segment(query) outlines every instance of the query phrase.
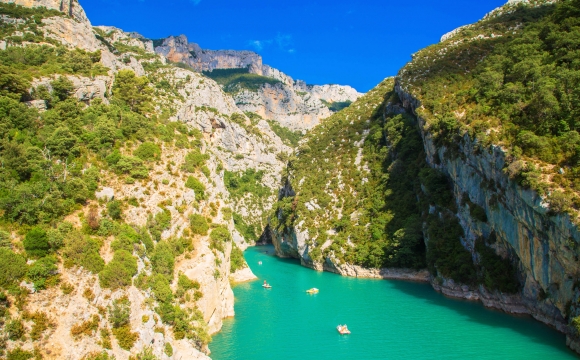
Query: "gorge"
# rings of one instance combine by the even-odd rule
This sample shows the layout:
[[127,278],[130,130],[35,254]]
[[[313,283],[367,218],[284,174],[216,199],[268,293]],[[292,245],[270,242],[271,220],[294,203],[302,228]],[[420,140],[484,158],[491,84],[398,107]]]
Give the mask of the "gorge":
[[[365,94],[342,85],[309,85],[265,64],[259,54],[249,51],[203,49],[183,35],[154,40],[110,26],[92,26],[78,0],[1,0],[0,11],[0,358],[141,359],[208,359],[211,335],[220,331],[224,319],[235,315],[232,284],[256,279],[244,258],[243,251],[261,241],[271,242],[278,258],[295,258],[305,267],[351,277],[421,281],[448,297],[478,301],[486,307],[517,315],[528,315],[556,331],[513,318],[519,330],[531,325],[549,338],[548,354],[559,332],[573,351],[580,352],[578,189],[580,69],[577,59],[580,1],[511,0],[476,23],[444,35],[440,42],[417,52],[406,66]],[[399,298],[411,304],[422,298],[441,304],[423,285],[348,279],[309,271],[312,280],[319,277],[337,285],[328,293],[340,294],[341,286],[362,286],[357,300]],[[264,265],[279,261],[288,279],[308,271],[270,257]],[[237,286],[245,292],[242,308],[250,310],[255,281]],[[230,358],[223,333],[216,339],[216,357]],[[253,269],[261,247],[245,251]],[[474,305],[447,301],[443,307],[463,309]],[[380,329],[386,317],[358,328]],[[489,312],[497,325],[512,318]],[[452,311],[438,313],[438,320],[455,319]],[[483,329],[464,325],[465,333]],[[533,345],[521,345],[518,356]],[[564,359],[572,354],[559,348]]]

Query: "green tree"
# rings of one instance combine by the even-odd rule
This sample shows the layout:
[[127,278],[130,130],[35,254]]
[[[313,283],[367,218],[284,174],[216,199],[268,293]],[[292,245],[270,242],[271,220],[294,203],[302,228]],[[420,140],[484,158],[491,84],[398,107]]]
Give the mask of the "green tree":
[[202,215],[196,214],[191,214],[189,218],[190,222],[190,226],[193,233],[195,234],[202,235],[206,235],[208,230],[209,230],[209,226],[206,219]]
[[50,249],[47,234],[45,230],[39,227],[34,227],[27,233],[23,242],[24,247],[29,255],[38,257],[42,257],[46,255]]
[[11,250],[7,248],[0,247],[0,287],[6,287],[13,284],[17,282],[24,277],[27,271],[27,267],[26,260],[20,255],[15,253]]
[[99,274],[99,278],[101,286],[107,288],[116,289],[130,285],[132,277],[137,274],[137,261],[127,250],[119,250],[115,252],[112,260],[107,264]]
[[150,142],[144,142],[134,151],[133,155],[145,161],[151,161],[158,160],[161,155],[161,148],[157,144]]
[[52,94],[53,96],[54,102],[63,101],[67,99],[71,96],[74,89],[74,84],[65,76],[59,76],[58,78],[50,83],[53,90]]
[[115,82],[113,88],[113,96],[129,106],[130,109],[139,113],[144,113],[148,111],[150,104],[152,89],[148,86],[149,80],[145,77],[137,77],[133,71],[129,70],[120,70],[116,75]]

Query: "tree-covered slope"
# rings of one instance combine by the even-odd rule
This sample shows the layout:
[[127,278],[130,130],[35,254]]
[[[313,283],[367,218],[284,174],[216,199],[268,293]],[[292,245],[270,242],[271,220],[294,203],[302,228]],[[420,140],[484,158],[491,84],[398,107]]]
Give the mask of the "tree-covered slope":
[[312,259],[319,262],[330,255],[342,262],[354,263],[370,267],[394,266],[399,267],[420,268],[425,266],[425,253],[419,207],[415,197],[419,188],[419,172],[425,165],[421,139],[412,119],[403,115],[385,115],[385,107],[391,96],[396,97],[393,92],[393,78],[386,80],[348,108],[332,116],[310,132],[302,141],[294,157],[290,158],[287,173],[287,182],[297,195],[282,198],[278,205],[277,217],[272,220],[271,226],[281,234],[294,226],[308,233],[309,254]]
[[482,21],[464,28],[447,40],[418,52],[410,63],[401,70],[399,77],[402,87],[418,99],[422,105],[418,112],[427,122],[426,127],[436,138],[438,144],[449,146],[451,152],[465,132],[485,146],[493,144],[502,146],[511,156],[506,172],[521,185],[535,190],[548,197],[553,212],[569,211],[576,218],[580,204],[580,184],[578,180],[580,148],[580,124],[578,120],[580,108],[580,1],[567,0],[557,2],[535,1],[506,6],[490,14]]

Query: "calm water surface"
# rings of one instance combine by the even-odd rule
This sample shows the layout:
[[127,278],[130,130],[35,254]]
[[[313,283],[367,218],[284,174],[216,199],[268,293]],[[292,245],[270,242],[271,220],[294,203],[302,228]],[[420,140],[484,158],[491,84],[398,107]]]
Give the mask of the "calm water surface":
[[[246,260],[259,280],[234,286],[236,317],[225,321],[222,331],[214,337],[210,347],[213,360],[234,359],[486,359],[578,359],[565,345],[565,336],[529,318],[515,317],[486,309],[477,303],[448,299],[437,293],[429,285],[406,282],[347,278],[328,273],[320,273],[300,266],[298,262],[274,257],[272,247],[248,248],[245,254]],[[349,326],[352,335],[340,336],[336,330],[336,325],[345,323]],[[309,295],[305,291],[312,287],[320,288],[320,294]],[[264,289],[261,285],[265,278],[273,289]]]

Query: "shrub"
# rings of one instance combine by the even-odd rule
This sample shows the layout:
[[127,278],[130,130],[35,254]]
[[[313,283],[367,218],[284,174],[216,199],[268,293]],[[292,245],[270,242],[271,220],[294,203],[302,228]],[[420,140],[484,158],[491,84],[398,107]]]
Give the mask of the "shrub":
[[90,319],[78,324],[73,325],[70,332],[72,337],[78,340],[82,336],[93,336],[97,330],[99,326],[99,322],[100,320],[99,316],[95,313]]
[[63,250],[63,256],[65,257],[64,264],[67,267],[76,266],[80,266],[93,273],[94,274],[98,273],[104,268],[104,261],[99,254],[100,244],[99,242],[87,236],[82,235],[79,231],[74,231],[65,237],[65,246]]
[[41,339],[43,332],[50,327],[54,327],[55,324],[51,323],[51,322],[45,312],[37,312],[31,315],[31,319],[35,322],[31,329],[30,333],[30,337],[33,341],[37,341]]
[[179,274],[178,279],[178,287],[176,292],[176,296],[180,298],[189,290],[193,289],[197,289],[201,288],[199,282],[190,280],[187,276],[183,274]]
[[118,328],[113,328],[112,332],[121,348],[126,350],[130,350],[139,337],[138,333],[132,331],[130,325],[125,325]]
[[210,234],[210,240],[211,238],[210,247],[211,249],[215,249],[219,251],[224,252],[224,243],[231,240],[231,236],[227,228],[221,226],[217,226]]
[[150,107],[151,94],[152,90],[148,85],[149,81],[146,76],[140,77],[136,77],[134,72],[130,70],[120,70],[116,75],[115,82],[113,88],[113,96],[129,106],[131,110],[142,114],[148,111]]
[[202,154],[198,149],[187,154],[185,158],[181,169],[187,172],[194,173],[198,169],[205,165],[205,163],[210,157],[206,154]]
[[8,352],[7,356],[7,360],[26,360],[34,358],[36,356],[32,353],[24,350],[19,347]]
[[46,231],[39,227],[33,227],[26,235],[23,243],[24,247],[29,255],[37,257],[41,257],[45,256],[48,252],[50,248],[48,241],[47,235]]
[[27,267],[26,260],[20,255],[15,253],[11,250],[6,248],[0,248],[0,287],[6,287],[15,283],[19,281],[25,275],[27,271]]
[[491,248],[485,245],[485,242],[481,238],[476,241],[475,246],[476,251],[480,254],[480,265],[483,278],[482,280],[486,287],[491,290],[498,290],[505,293],[516,293],[520,290],[520,285],[517,279],[517,271],[515,266],[511,263],[509,259],[504,259],[500,256]]
[[171,357],[173,354],[173,349],[170,343],[166,342],[164,346],[164,352],[167,356]]
[[186,187],[195,191],[196,199],[202,200],[205,199],[205,186],[199,180],[192,176],[189,176],[185,184]]
[[12,248],[11,238],[10,233],[6,232],[7,231],[0,230],[0,248],[8,248],[8,249]]
[[47,279],[52,276],[56,274],[58,269],[56,265],[57,260],[55,257],[49,256],[36,261],[35,263],[30,266],[27,273],[27,277],[34,283],[35,289],[39,290],[45,288]]
[[154,355],[151,347],[146,347],[143,351],[139,353],[134,356],[130,356],[128,360],[159,360],[159,358]]
[[148,176],[148,170],[141,159],[136,157],[130,157],[122,156],[116,164],[114,168],[118,173],[123,174],[127,174],[136,179],[146,179]]
[[161,148],[157,144],[150,142],[143,142],[133,153],[133,155],[145,161],[150,161],[159,160],[161,155]]
[[232,248],[230,262],[230,272],[234,273],[236,271],[242,269],[246,267],[245,258],[244,260],[243,252],[235,245],[233,245]]
[[113,259],[107,264],[99,274],[99,278],[101,286],[107,288],[116,289],[130,285],[132,277],[137,273],[137,260],[128,251],[122,250],[118,250],[114,255]]
[[163,275],[171,282],[173,278],[173,275],[175,259],[174,255],[169,245],[165,242],[159,242],[156,247],[151,257],[151,261],[153,269],[155,273]]
[[120,298],[113,301],[112,305],[109,309],[109,320],[113,328],[118,328],[129,324],[131,311],[131,303],[127,296],[124,296]]
[[9,339],[14,341],[19,340],[23,338],[25,334],[25,329],[21,319],[14,319],[6,324],[4,329]]
[[207,231],[209,230],[209,226],[206,219],[201,215],[197,214],[193,214],[189,216],[191,230],[194,234],[203,235],[207,235]]
[[121,202],[117,200],[112,200],[114,201],[110,201],[107,205],[107,209],[108,213],[111,218],[116,220],[121,219],[122,215]]

